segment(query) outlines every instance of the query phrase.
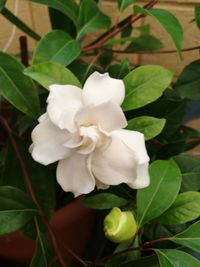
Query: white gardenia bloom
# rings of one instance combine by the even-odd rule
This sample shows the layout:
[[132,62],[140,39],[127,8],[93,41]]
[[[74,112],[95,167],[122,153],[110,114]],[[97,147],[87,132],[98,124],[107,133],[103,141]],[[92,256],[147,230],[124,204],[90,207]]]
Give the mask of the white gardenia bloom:
[[50,92],[47,101],[47,112],[39,118],[39,123],[34,129],[32,133],[32,144],[30,148],[33,159],[45,165],[59,161],[57,168],[57,180],[64,191],[71,191],[77,196],[91,192],[95,187],[105,189],[112,185],[117,185],[122,183],[126,183],[132,188],[139,189],[149,185],[149,181],[148,166],[149,158],[146,151],[143,133],[122,129],[127,126],[127,122],[120,105],[122,104],[125,94],[125,88],[122,80],[112,78],[107,74],[101,74],[94,72],[87,80],[83,88],[83,90],[73,85],[59,85],[55,84],[50,86]]

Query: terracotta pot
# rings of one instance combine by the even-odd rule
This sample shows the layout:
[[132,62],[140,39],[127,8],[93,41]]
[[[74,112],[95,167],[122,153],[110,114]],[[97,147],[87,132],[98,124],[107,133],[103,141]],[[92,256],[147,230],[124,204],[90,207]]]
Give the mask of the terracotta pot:
[[[52,218],[51,223],[53,229],[59,243],[66,247],[70,248],[73,252],[80,256],[82,256],[87,246],[92,235],[93,228],[95,216],[94,212],[84,207],[80,200],[76,200],[62,208],[57,211]],[[18,231],[0,238],[0,266],[9,267],[28,267],[33,254],[34,253],[35,243],[34,241],[29,239],[22,234]],[[71,256],[63,250],[69,259],[73,260]]]

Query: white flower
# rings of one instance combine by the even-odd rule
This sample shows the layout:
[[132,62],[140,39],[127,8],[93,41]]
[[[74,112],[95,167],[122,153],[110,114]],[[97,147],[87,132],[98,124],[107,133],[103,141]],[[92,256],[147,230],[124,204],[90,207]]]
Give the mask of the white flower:
[[33,159],[45,165],[58,161],[57,172],[57,181],[65,191],[71,191],[77,196],[91,192],[95,186],[104,189],[109,187],[109,185],[117,185],[121,183],[126,183],[132,188],[142,188],[149,185],[149,181],[148,166],[149,158],[146,151],[143,133],[121,129],[127,126],[127,122],[120,106],[123,102],[125,91],[123,81],[111,78],[108,74],[101,74],[94,72],[87,80],[84,86],[83,90],[73,85],[50,85],[50,92],[47,102],[47,112],[39,118],[39,124],[33,129],[32,136],[33,143],[30,148]]

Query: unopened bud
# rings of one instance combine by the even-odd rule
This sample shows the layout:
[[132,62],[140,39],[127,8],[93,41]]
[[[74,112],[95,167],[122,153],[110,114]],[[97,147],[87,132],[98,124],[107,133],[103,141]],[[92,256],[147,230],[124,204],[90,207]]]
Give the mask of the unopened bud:
[[121,211],[117,206],[110,211],[110,213],[105,217],[104,222],[104,228],[105,236],[110,240],[113,242],[118,243],[124,242],[130,240],[135,234],[137,230],[137,226],[133,213],[130,211]]

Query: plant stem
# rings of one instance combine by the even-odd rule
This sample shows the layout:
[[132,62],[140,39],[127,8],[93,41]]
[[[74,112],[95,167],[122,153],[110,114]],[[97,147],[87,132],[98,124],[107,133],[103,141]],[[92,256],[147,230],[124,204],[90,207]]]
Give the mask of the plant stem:
[[0,118],[0,123],[3,127],[4,129],[7,133],[12,145],[16,155],[18,161],[20,165],[24,180],[25,183],[28,191],[33,201],[36,205],[42,218],[45,225],[47,229],[48,234],[55,251],[56,255],[61,267],[67,267],[65,263],[62,255],[56,240],[55,235],[50,224],[46,218],[46,217],[39,203],[33,190],[28,171],[25,164],[24,160],[18,148],[15,140],[13,136],[12,135],[12,131],[7,122],[1,115]]
[[[105,33],[101,36],[94,42],[83,48],[82,51],[87,52],[99,48],[110,39],[117,35],[117,34],[121,32],[126,28],[134,23],[141,18],[145,16],[144,14],[140,14],[138,15],[132,15],[128,17],[113,27],[107,32]],[[146,9],[150,9],[160,0],[151,0],[142,8]]]
[[[105,48],[104,46],[103,50],[113,52],[111,53],[127,54],[164,54],[177,53],[177,50],[163,50],[151,52],[149,51],[129,51],[113,49]],[[196,50],[200,50],[200,46],[195,46],[193,47],[185,48],[180,51],[184,52],[188,52]]]

